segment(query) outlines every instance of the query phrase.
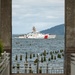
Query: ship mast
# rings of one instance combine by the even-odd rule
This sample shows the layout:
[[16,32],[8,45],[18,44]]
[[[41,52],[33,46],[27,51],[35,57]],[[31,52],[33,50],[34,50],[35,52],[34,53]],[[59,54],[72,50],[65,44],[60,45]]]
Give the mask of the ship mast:
[[33,26],[32,31],[33,33],[37,31],[36,30],[35,26]]

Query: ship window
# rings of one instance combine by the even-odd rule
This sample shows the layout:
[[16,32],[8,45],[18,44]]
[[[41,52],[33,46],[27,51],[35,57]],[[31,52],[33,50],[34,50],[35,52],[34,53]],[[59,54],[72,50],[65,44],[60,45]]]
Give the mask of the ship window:
[[[40,0],[12,0],[12,28],[13,26],[12,35],[12,64],[11,69],[12,67],[12,73],[30,74],[31,73],[35,74],[39,73],[44,74],[64,74],[64,44],[65,38],[64,40],[65,30],[64,13],[64,0],[44,0],[43,2]],[[22,35],[21,37],[19,36]],[[27,37],[24,37],[25,36]]]

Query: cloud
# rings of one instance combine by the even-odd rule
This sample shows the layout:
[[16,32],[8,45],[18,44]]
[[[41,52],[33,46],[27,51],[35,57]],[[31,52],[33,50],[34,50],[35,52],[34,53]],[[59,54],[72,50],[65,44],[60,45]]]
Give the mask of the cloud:
[[20,8],[18,9],[23,8],[27,10],[29,8],[36,8],[41,7],[52,6],[56,5],[55,6],[59,5],[60,6],[64,6],[64,0],[12,0],[12,5],[13,3],[12,8]]
[[40,15],[36,13],[37,14],[28,14],[28,13],[23,16],[25,17],[36,16]]
[[[64,21],[64,0],[12,0],[12,16],[13,30],[14,33],[18,33],[18,30],[24,30],[20,32],[22,33],[25,29],[26,31],[24,32],[28,32],[32,27],[32,26],[36,26],[38,30],[41,30],[46,28],[51,27],[60,23],[63,23]],[[15,29],[17,29],[17,32],[15,32]]]
[[39,32],[40,31],[46,29],[50,27],[53,27],[51,26],[55,23],[47,22],[35,22],[37,23],[32,23],[32,26],[35,26]]
[[[13,13],[14,13],[20,16],[20,15],[23,15],[24,16],[24,15],[29,15],[30,16],[30,15],[33,15],[34,16],[33,14],[36,14],[38,12],[39,13],[40,12],[40,15],[42,13],[43,14],[45,11],[47,15],[47,12],[49,12],[50,11],[51,12],[52,11],[52,14],[54,11],[56,11],[56,10],[59,11],[60,9],[61,11],[64,10],[62,8],[64,0],[56,0],[56,1],[55,0],[23,0],[21,1],[21,0],[14,0],[12,1],[13,4],[12,4],[12,11],[13,11]],[[62,3],[61,5],[60,3]],[[14,16],[16,16],[15,14]],[[41,7],[42,6],[42,7]],[[47,11],[47,12],[46,11]]]
[[17,4],[21,5],[19,4],[26,5],[42,5],[55,4],[61,4],[65,1],[63,0],[13,0],[12,2],[13,4]]
[[51,16],[46,16],[49,20],[50,17],[50,19],[54,19],[59,17]]
[[16,9],[22,7],[19,5],[13,4],[15,5],[12,5],[13,10],[15,7]]

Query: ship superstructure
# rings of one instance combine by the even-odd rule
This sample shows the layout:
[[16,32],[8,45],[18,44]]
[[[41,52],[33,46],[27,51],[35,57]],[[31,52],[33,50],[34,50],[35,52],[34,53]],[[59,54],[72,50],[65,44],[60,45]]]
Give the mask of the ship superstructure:
[[33,39],[33,38],[38,39],[42,38],[40,39],[46,39],[55,38],[57,36],[55,35],[54,35],[50,34],[52,35],[47,34],[43,34],[39,32],[37,32],[35,27],[33,25],[32,32],[26,34],[18,37],[21,38],[29,38]]

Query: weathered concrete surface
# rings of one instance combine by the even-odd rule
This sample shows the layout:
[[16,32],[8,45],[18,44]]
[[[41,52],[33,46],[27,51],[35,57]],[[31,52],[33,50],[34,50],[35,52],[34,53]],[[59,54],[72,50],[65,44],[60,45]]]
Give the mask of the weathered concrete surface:
[[66,7],[65,8],[65,12],[66,10],[65,15],[65,20],[66,30],[65,34],[66,32],[66,36],[65,40],[66,38],[65,43],[66,41],[65,46],[65,50],[66,48],[65,55],[65,74],[67,75],[71,75],[71,61],[70,57],[71,53],[74,53],[75,51],[75,20],[74,22],[75,18],[75,0],[65,0]]
[[74,12],[75,8],[74,10],[75,6],[75,0],[66,0],[66,10],[65,8],[66,11],[65,16],[66,20],[65,18],[66,22],[66,47],[75,47],[75,23],[74,19],[75,15],[75,10]]
[[1,23],[0,28],[0,36],[1,34],[0,38],[2,39],[5,51],[6,50],[11,50],[11,45],[12,31],[12,24],[11,23],[12,21],[11,18],[12,20],[11,15],[12,10],[11,12],[11,7],[12,3],[11,5],[11,0],[0,0],[1,2],[1,19],[0,19],[1,21],[0,25]]
[[[1,29],[1,0],[0,1],[0,31]],[[1,30],[0,32],[0,39],[1,37]]]

